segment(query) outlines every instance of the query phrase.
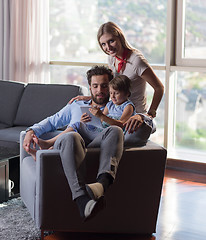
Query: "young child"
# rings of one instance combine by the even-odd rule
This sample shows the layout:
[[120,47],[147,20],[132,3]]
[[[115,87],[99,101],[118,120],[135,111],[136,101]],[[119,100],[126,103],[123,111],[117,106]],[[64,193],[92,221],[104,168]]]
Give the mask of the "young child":
[[[49,139],[50,140],[45,140],[38,138],[34,135],[33,139],[36,144],[39,145],[40,149],[47,149],[52,148],[57,138],[61,135],[71,131],[76,131],[81,135],[84,140],[86,145],[92,141],[97,135],[100,132],[106,127],[110,125],[116,125],[124,129],[123,125],[131,116],[135,114],[135,109],[134,105],[128,98],[130,95],[131,80],[127,76],[123,75],[119,75],[114,78],[109,82],[109,86],[110,96],[111,100],[107,103],[103,111],[96,107],[91,107],[89,110],[93,115],[99,118],[102,122],[102,127],[90,125],[89,122],[90,117],[86,113],[82,115],[81,121],[68,126],[63,132],[53,138]],[[36,160],[36,150],[33,150],[32,156]]]
[[127,98],[129,97],[131,93],[130,92],[131,82],[129,78],[127,76],[123,75],[119,75],[112,79],[109,84],[110,98],[111,99],[107,104],[103,111],[103,113],[100,109],[96,108],[91,108],[90,111],[93,115],[99,118],[102,122],[103,127],[107,127],[110,125],[116,125],[122,128],[123,128],[123,124],[133,115],[135,114],[135,109],[134,104]]

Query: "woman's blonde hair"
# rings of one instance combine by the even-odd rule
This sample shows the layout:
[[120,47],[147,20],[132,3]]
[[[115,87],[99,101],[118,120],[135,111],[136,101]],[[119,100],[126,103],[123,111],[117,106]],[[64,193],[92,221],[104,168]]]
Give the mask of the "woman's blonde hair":
[[133,51],[136,49],[132,47],[131,46],[126,39],[123,33],[123,32],[120,27],[118,27],[115,23],[111,22],[107,22],[107,23],[102,24],[99,29],[97,35],[98,42],[102,50],[107,54],[109,54],[104,51],[100,42],[100,38],[101,38],[103,34],[107,33],[110,34],[115,37],[120,39],[120,41],[123,47],[132,51]]

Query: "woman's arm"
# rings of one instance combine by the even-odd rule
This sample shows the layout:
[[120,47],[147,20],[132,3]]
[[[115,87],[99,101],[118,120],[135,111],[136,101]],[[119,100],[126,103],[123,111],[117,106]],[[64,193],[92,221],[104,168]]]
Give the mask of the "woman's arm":
[[143,123],[143,116],[138,114],[137,114],[133,116],[132,116],[124,123],[125,129],[125,131],[128,131],[128,133],[132,133],[138,130],[139,128]]
[[74,101],[76,100],[77,101],[83,100],[88,101],[91,99],[91,96],[86,96],[81,95],[77,96],[71,99],[68,103],[69,104],[70,104]]
[[100,120],[105,122],[109,124],[110,125],[114,125],[118,126],[122,128],[124,127],[124,123],[131,117],[134,111],[134,107],[130,104],[126,106],[124,110],[120,119],[119,120],[113,119],[107,116],[98,108],[91,108],[90,111],[93,115],[99,118],[100,118]]
[[154,92],[152,100],[150,107],[148,111],[148,115],[152,116],[154,118],[156,115],[156,111],[159,105],[163,95],[164,91],[164,87],[160,80],[159,79],[151,68],[149,68],[145,70],[141,77],[147,82],[151,85],[154,90]]

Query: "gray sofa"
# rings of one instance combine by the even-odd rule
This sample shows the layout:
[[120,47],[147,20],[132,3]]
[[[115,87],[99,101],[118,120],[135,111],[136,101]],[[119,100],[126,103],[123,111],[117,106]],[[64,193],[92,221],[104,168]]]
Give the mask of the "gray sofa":
[[26,84],[18,82],[6,81],[0,80],[0,146],[14,149],[19,153],[19,144],[20,132],[24,130],[29,126],[30,126],[59,111],[62,107],[66,105],[71,98],[77,95],[87,94],[87,89],[83,87],[71,85],[55,84],[40,84],[32,83]]

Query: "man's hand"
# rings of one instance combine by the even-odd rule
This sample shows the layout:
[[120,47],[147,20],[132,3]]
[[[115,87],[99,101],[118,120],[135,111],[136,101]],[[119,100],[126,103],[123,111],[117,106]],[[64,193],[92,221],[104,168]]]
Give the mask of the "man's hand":
[[127,131],[129,132],[127,133],[133,133],[133,132],[138,130],[138,128],[142,125],[143,121],[143,117],[140,115],[137,114],[131,117],[124,123],[125,129]]
[[80,120],[82,122],[87,122],[91,121],[91,116],[89,114],[85,113],[83,113]]
[[24,150],[29,153],[30,153],[31,148],[30,147],[32,143],[33,145],[34,150],[36,146],[36,145],[34,141],[33,142],[34,132],[33,130],[29,130],[26,134],[24,139],[23,146]]

